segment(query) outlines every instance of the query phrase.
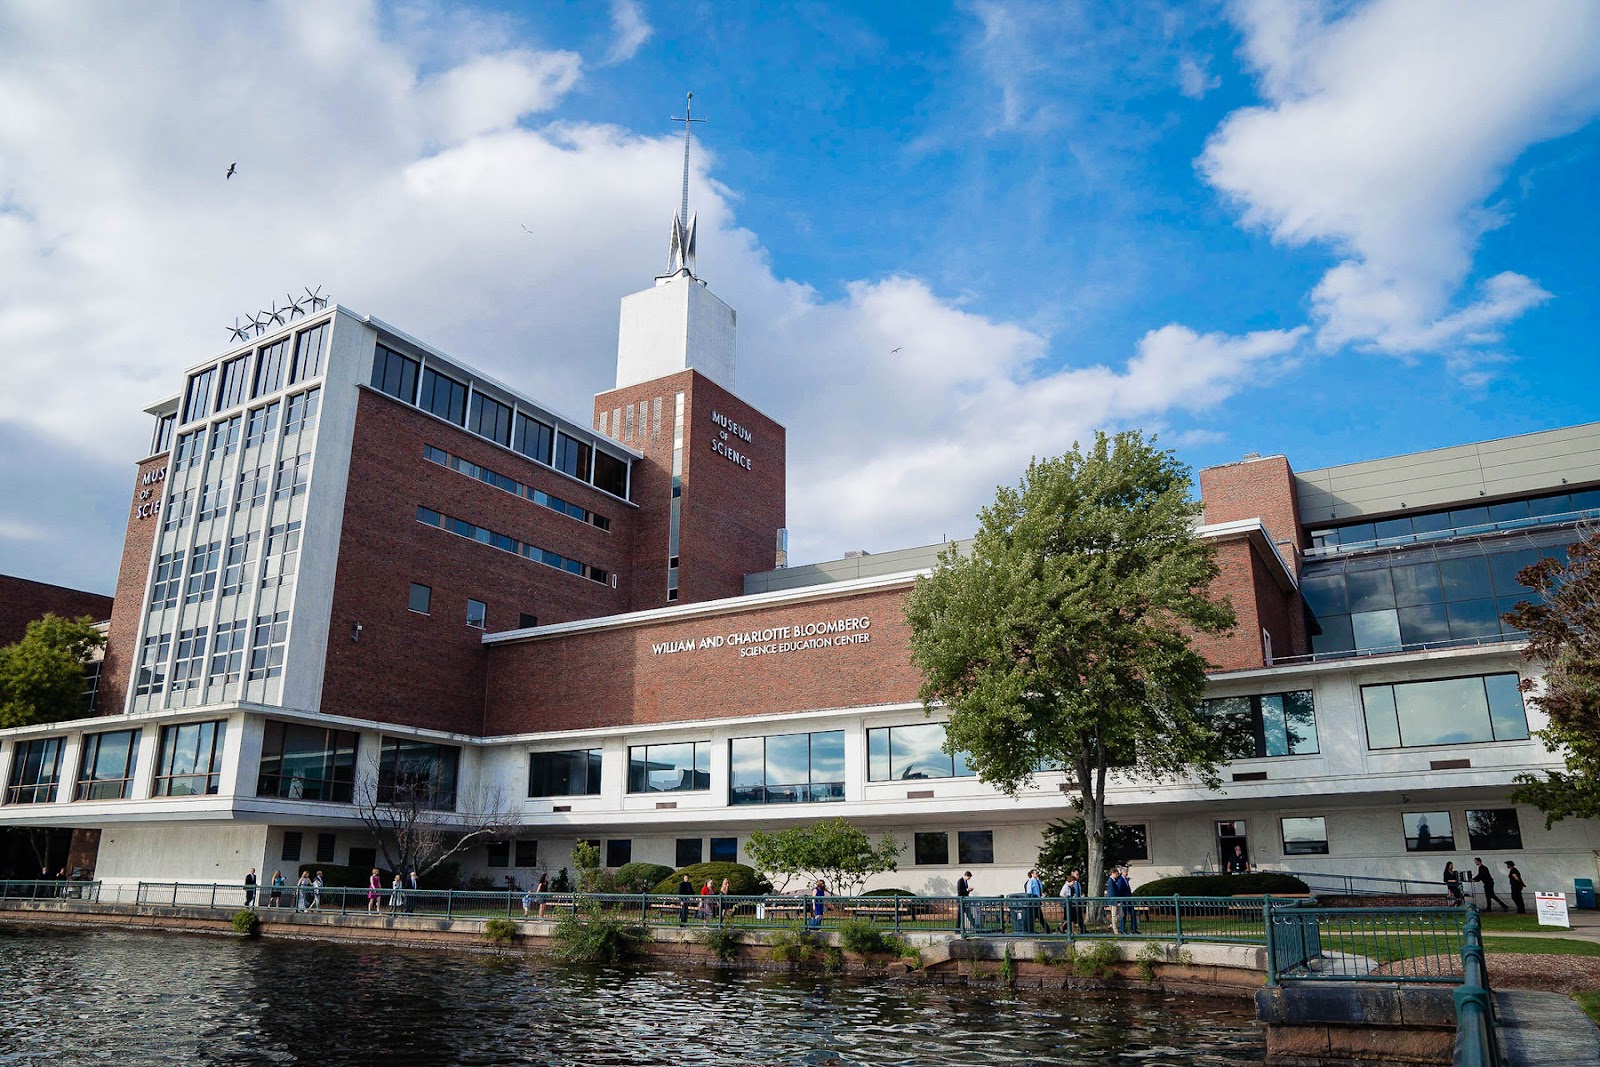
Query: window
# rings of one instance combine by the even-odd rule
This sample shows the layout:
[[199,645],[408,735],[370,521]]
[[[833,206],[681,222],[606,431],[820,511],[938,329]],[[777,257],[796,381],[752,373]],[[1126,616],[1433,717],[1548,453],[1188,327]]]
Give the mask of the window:
[[249,566],[254,562],[260,536],[259,530],[229,538],[223,560],[220,595],[225,597],[236,595],[243,591],[248,575]]
[[609,572],[603,568],[597,567],[477,525],[466,520],[445,515],[433,509],[418,506],[416,515],[419,522],[506,552],[516,554],[535,562],[602,584],[609,583]]
[[305,493],[308,482],[312,457],[310,453],[301,453],[295,456],[282,458],[277,467],[273,498],[280,501]]
[[327,322],[300,333],[297,338],[296,351],[293,369],[290,379],[291,384],[301,382],[319,376],[322,372],[324,358],[325,340],[328,328]]
[[1201,710],[1211,717],[1213,725],[1225,740],[1228,760],[1234,760],[1291,755],[1315,754],[1320,750],[1311,690],[1260,696],[1216,698],[1204,701]]
[[431,599],[431,587],[417,583],[411,583],[409,588],[408,605],[408,610],[426,615],[430,613]]
[[590,476],[591,446],[564,433],[557,433],[555,467],[570,475],[583,481],[588,481]]
[[519,413],[515,418],[515,431],[513,439],[513,446],[518,453],[550,466],[553,440],[553,430],[550,426]]
[[276,427],[280,408],[280,402],[275,402],[248,412],[244,446],[246,450],[261,446],[266,443]]
[[238,488],[233,506],[236,512],[262,506],[266,503],[271,489],[273,471],[271,466],[264,464],[253,468],[246,468],[241,470],[238,481]]
[[13,745],[12,768],[5,799],[6,803],[15,804],[46,803],[54,801],[59,775],[64,738],[52,737],[17,742]]
[[631,840],[627,839],[607,840],[605,847],[605,866],[609,868],[619,868],[631,862]]
[[914,837],[914,864],[919,865],[946,865],[949,861],[949,834],[942,832],[915,832]]
[[512,433],[512,408],[481,393],[475,393],[472,399],[471,412],[468,428],[478,434],[502,445],[510,446]]
[[491,841],[486,846],[486,855],[485,866],[491,868],[507,868],[511,866],[511,846],[509,841]]
[[216,374],[216,367],[211,367],[193,375],[189,378],[183,411],[182,422],[186,424],[205,417],[212,411],[213,390]]
[[336,857],[336,833],[319,833],[317,836],[316,863],[332,864]]
[[377,862],[376,849],[371,847],[360,847],[352,846],[348,852],[347,865],[357,871],[366,871],[376,866]]
[[423,371],[421,389],[418,401],[418,406],[458,426],[463,425],[465,419],[467,392],[466,386],[429,368]]
[[677,838],[675,852],[675,866],[680,868],[700,863],[703,857],[703,840],[699,838]]
[[131,730],[84,735],[79,772],[74,795],[74,800],[112,800],[125,799],[131,796],[139,731]]
[[683,743],[629,747],[628,792],[633,793],[704,790],[709,788],[710,742],[687,742]]
[[170,449],[176,422],[176,414],[166,414],[158,417],[151,445],[150,454],[155,455],[165,452]]
[[285,611],[267,615],[258,616],[255,623],[248,676],[251,681],[281,676],[283,670],[289,614]]
[[241,680],[244,654],[248,640],[249,626],[248,620],[218,623],[213,642],[211,659],[208,671],[208,684],[230,684]]
[[391,350],[380,344],[376,349],[371,385],[377,390],[410,404],[415,402],[419,362]]
[[1516,672],[1499,674],[1360,687],[1370,750],[1494,741],[1527,740],[1529,734]]
[[191,552],[184,592],[184,602],[188,604],[208,602],[215,591],[222,555],[222,545],[220,541],[198,546]]
[[426,459],[517,496],[523,497],[541,506],[604,530],[610,529],[610,519],[589,511],[580,505],[548,493],[484,466],[470,462],[431,445],[425,445],[423,451]]
[[183,796],[215,794],[219,792],[226,724],[222,720],[162,727],[153,796]]
[[1446,811],[1403,813],[1402,819],[1407,852],[1428,851],[1454,851],[1455,843],[1451,815]]
[[289,345],[288,338],[266,346],[260,350],[255,382],[252,397],[258,397],[278,391],[283,386]]
[[1466,817],[1469,846],[1474,851],[1484,851],[1517,850],[1523,848],[1518,817],[1515,808],[1467,810]]
[[178,631],[176,657],[173,664],[170,689],[175,692],[199,688],[204,673],[206,648],[209,635],[209,627],[199,627]]
[[283,845],[281,853],[281,860],[288,862],[298,862],[301,858],[303,843],[303,833],[299,831],[285,831],[283,837]]
[[470,627],[481,629],[486,629],[486,603],[469,598],[467,599],[466,624]]
[[730,743],[730,804],[753,804],[840,801],[844,799],[844,731],[827,731],[732,739]]
[[140,696],[160,693],[165,687],[167,660],[171,650],[172,633],[146,635],[142,644],[139,665],[135,685],[135,695]]
[[533,839],[518,839],[515,843],[515,860],[516,866],[524,868],[533,868],[538,866],[538,841]]
[[314,388],[290,397],[286,403],[284,433],[290,435],[314,429],[316,424],[320,405],[320,388]]
[[208,460],[212,462],[233,454],[238,450],[244,422],[243,415],[236,415],[231,418],[216,424],[211,430]]
[[163,531],[171,531],[182,525],[192,513],[195,500],[195,489],[173,492],[166,505],[162,527]]
[[219,388],[217,410],[225,410],[244,403],[247,398],[250,379],[250,354],[246,353],[221,365],[221,383]]
[[289,584],[296,575],[302,525],[301,520],[272,526],[268,531],[261,575],[261,584],[265,587]]
[[201,455],[201,443],[204,431],[197,430],[179,435],[172,465],[172,472],[176,474],[196,466],[199,462]]
[[228,482],[219,476],[218,480],[204,484],[199,489],[196,521],[204,522],[226,513],[228,502],[227,496]]
[[945,740],[945,724],[940,722],[868,729],[868,747],[869,781],[894,781],[976,776],[969,757],[965,752],[953,756],[943,751]]
[[1313,855],[1325,855],[1329,852],[1324,817],[1285,817],[1280,819],[1283,844],[1284,856]]
[[155,563],[150,598],[150,611],[176,606],[182,585],[181,576],[183,555],[180,551],[158,555]]
[[519,622],[518,627],[524,629],[538,626],[537,616],[526,612],[521,612],[519,615]]
[[714,862],[738,862],[738,848],[737,837],[712,837],[710,841],[710,850],[709,861]]
[[958,844],[958,861],[961,865],[994,863],[993,840],[993,832],[989,830],[964,830],[957,832]]
[[593,482],[595,487],[620,498],[627,498],[628,465],[625,461],[602,451],[597,450],[594,455],[594,473]]
[[384,803],[417,804],[428,809],[449,811],[455,809],[459,759],[459,748],[414,740],[385,738],[381,749],[378,780],[378,799]]
[[529,798],[547,797],[599,795],[601,790],[601,749],[530,753]]
[[357,750],[357,733],[268,720],[264,725],[263,742],[256,792],[258,796],[341,802],[352,802]]

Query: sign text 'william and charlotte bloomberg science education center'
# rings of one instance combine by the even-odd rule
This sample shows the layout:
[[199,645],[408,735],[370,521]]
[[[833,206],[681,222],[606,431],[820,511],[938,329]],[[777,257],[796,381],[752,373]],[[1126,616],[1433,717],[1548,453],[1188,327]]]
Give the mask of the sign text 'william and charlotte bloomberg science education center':
[[736,649],[740,657],[774,655],[867,644],[870,640],[871,615],[858,616],[817,621],[805,621],[753,630],[711,634],[695,638],[655,643],[651,645],[652,655],[668,655],[688,652],[721,649]]

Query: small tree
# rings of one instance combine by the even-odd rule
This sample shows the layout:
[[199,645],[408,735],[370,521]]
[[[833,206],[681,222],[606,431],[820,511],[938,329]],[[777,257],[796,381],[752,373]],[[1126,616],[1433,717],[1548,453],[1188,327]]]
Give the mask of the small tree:
[[1110,437],[1098,433],[1093,448],[1030,464],[1019,488],[1002,487],[983,513],[969,555],[947,548],[931,576],[918,579],[907,604],[912,656],[924,679],[920,694],[928,708],[947,707],[946,752],[967,752],[980,778],[1014,796],[1043,767],[1060,767],[1075,781],[1086,829],[1089,885],[1099,887],[1103,874],[1106,780],[1112,767],[1152,779],[1191,774],[1213,788],[1226,751],[1221,737],[1199,710],[1208,664],[1190,647],[1189,634],[1224,632],[1235,624],[1232,608],[1206,595],[1217,570],[1212,547],[1192,532],[1201,507],[1190,498],[1190,473],[1175,457],[1132,431]]
[[808,825],[791,827],[776,833],[752,830],[745,851],[755,868],[776,881],[776,889],[781,893],[796,877],[808,880],[823,879],[833,895],[854,896],[870,875],[897,870],[897,856],[904,849],[886,834],[875,846],[866,833],[841,818],[831,818]]
[[415,869],[421,877],[469,847],[503,838],[513,832],[517,824],[499,791],[490,791],[458,810],[442,810],[447,805],[431,775],[404,775],[391,782],[368,778],[356,793],[357,816],[373,834],[387,868],[401,874]]
[[72,620],[49,613],[28,624],[22,640],[0,649],[0,729],[76,718],[84,716],[85,665],[93,651],[104,646],[105,637],[88,616]]
[[[1540,775],[1520,774],[1510,799],[1535,806],[1546,815],[1547,827],[1566,818],[1600,818],[1600,530],[1570,548],[1566,565],[1547,558],[1522,570],[1517,579],[1537,592],[1543,603],[1522,603],[1504,617],[1529,635],[1525,658],[1544,664],[1543,690],[1532,697],[1532,704],[1547,716],[1547,725],[1535,735],[1564,759],[1565,769]],[[1537,684],[1527,678],[1521,683],[1524,691],[1534,692]]]
[[[1056,820],[1046,827],[1036,863],[1047,894],[1054,894],[1065,881],[1067,875],[1073,868],[1086,873],[1088,868],[1087,836],[1084,820],[1079,816],[1065,820]],[[1104,827],[1104,863],[1108,866],[1124,863],[1143,853],[1143,827],[1126,826],[1107,820]],[[1100,895],[1105,885],[1090,885],[1085,881],[1084,893],[1091,896]]]

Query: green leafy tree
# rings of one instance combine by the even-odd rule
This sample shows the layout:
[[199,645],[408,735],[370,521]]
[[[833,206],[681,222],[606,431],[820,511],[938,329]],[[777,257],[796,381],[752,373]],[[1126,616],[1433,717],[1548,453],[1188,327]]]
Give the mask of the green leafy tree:
[[28,624],[22,640],[0,649],[0,726],[5,728],[77,718],[84,716],[85,665],[93,651],[104,646],[105,638],[89,617],[70,619],[48,614]]
[[1547,558],[1524,569],[1517,578],[1539,594],[1543,603],[1522,603],[1504,617],[1529,635],[1525,658],[1545,665],[1542,689],[1529,678],[1522,682],[1523,689],[1533,693],[1531,703],[1548,718],[1547,725],[1535,735],[1565,760],[1565,769],[1540,775],[1521,774],[1510,799],[1535,806],[1545,814],[1547,827],[1568,817],[1600,818],[1600,534],[1599,530],[1569,549],[1567,564]]
[[[1089,869],[1086,828],[1081,816],[1066,820],[1056,820],[1046,827],[1036,863],[1047,894],[1054,894],[1065,881],[1068,874],[1073,868],[1085,873]],[[1145,854],[1144,829],[1140,826],[1126,826],[1107,820],[1104,827],[1105,852],[1103,861],[1108,865],[1120,864]],[[1105,889],[1103,884],[1090,886],[1086,881],[1084,888],[1086,895],[1098,895]]]
[[780,893],[797,877],[809,881],[822,878],[833,895],[853,896],[872,874],[898,870],[898,854],[904,849],[886,834],[875,846],[867,834],[844,819],[832,818],[807,825],[791,827],[775,833],[756,830],[751,833],[745,851],[756,869],[774,879]]
[[931,713],[937,704],[948,708],[947,752],[967,752],[980,778],[1013,796],[1044,766],[1062,767],[1076,783],[1078,806],[1085,823],[1089,886],[1104,883],[1106,775],[1114,768],[1154,779],[1190,775],[1215,788],[1217,764],[1227,757],[1223,741],[1199,709],[1209,664],[1190,645],[1190,633],[1222,633],[1236,623],[1231,606],[1207,596],[1217,570],[1212,547],[1192,533],[1201,508],[1191,498],[1188,468],[1134,431],[1112,437],[1097,433],[1093,447],[1031,464],[1018,488],[1001,487],[994,502],[980,514],[980,526],[968,554],[948,547],[931,575],[918,580],[906,604],[913,661],[924,677],[920,695]]

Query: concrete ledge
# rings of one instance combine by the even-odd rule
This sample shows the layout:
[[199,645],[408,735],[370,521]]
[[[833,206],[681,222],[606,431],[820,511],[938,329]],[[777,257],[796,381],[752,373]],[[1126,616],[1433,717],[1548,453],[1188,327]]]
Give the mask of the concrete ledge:
[[1397,983],[1307,983],[1264,988],[1256,992],[1257,1018],[1267,1025],[1268,1063],[1300,1067],[1350,1067],[1370,1065],[1431,1065],[1452,1063],[1456,1028],[1452,987],[1404,985]]

